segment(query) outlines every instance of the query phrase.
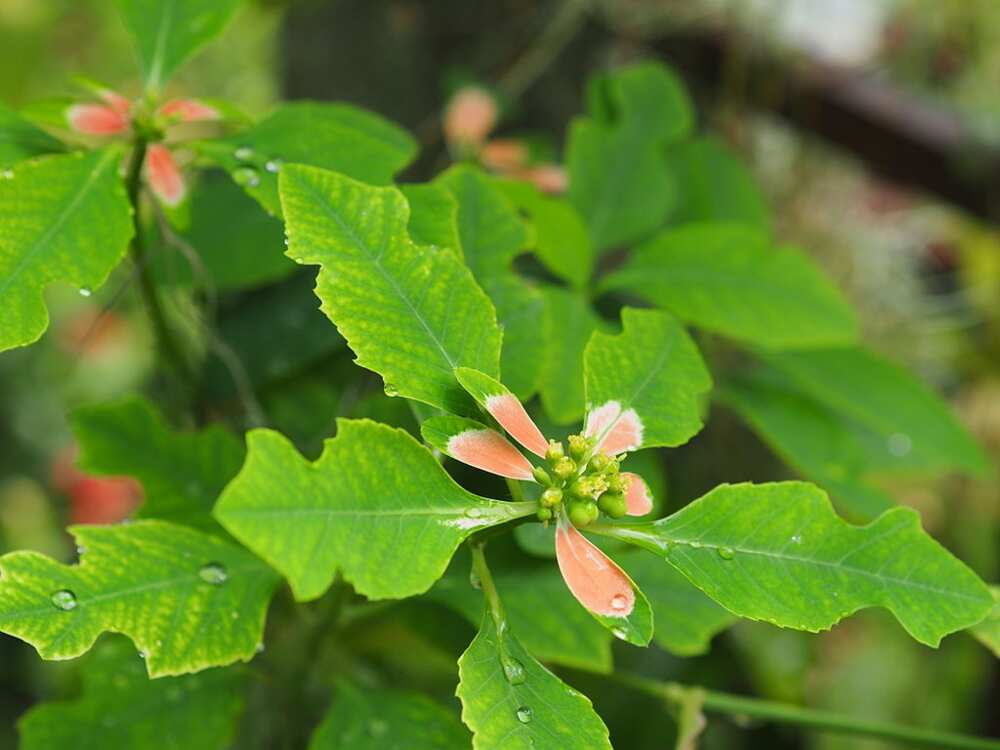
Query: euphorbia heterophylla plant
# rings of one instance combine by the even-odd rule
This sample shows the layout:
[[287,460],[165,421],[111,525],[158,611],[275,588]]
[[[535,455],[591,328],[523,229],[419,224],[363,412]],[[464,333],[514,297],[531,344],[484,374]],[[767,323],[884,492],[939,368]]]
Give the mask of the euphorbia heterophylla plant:
[[[677,747],[692,747],[706,711],[721,711],[949,747],[991,747],[990,741],[806,711],[616,670],[611,646],[663,648],[681,658],[707,652],[714,636],[742,618],[815,633],[866,607],[883,607],[922,645],[967,629],[996,651],[992,593],[976,574],[922,530],[919,517],[875,483],[880,473],[984,473],[987,460],[942,401],[905,371],[860,346],[855,315],[835,286],[798,250],[776,246],[764,203],[742,165],[714,139],[695,135],[693,107],[673,73],[657,63],[639,63],[595,76],[587,115],[572,122],[561,166],[512,138],[503,145],[518,163],[501,169],[485,138],[505,115],[483,85],[443,117],[453,165],[425,182],[398,183],[396,175],[417,155],[415,139],[380,116],[340,103],[294,102],[252,123],[224,102],[162,96],[170,76],[195,49],[221,31],[239,3],[234,0],[119,0],[124,21],[138,43],[145,87],[135,101],[97,85],[93,100],[60,106],[58,118],[0,110],[0,349],[24,346],[42,337],[49,319],[42,292],[57,280],[97,293],[126,252],[162,358],[151,402],[133,395],[72,410],[69,421],[86,476],[133,477],[145,498],[129,524],[72,526],[80,559],[69,562],[28,550],[0,557],[0,630],[33,645],[43,659],[85,658],[81,694],[71,702],[40,703],[19,723],[23,747],[187,747],[370,747],[587,750],[612,747],[610,731],[587,698],[553,671],[568,667],[667,702],[677,714]],[[662,449],[684,445],[702,430],[712,399],[740,416],[803,480],[720,485],[697,500],[666,504]],[[183,296],[198,314],[184,326],[167,302]],[[463,617],[479,629],[469,647]],[[220,294],[228,317],[212,318]]]

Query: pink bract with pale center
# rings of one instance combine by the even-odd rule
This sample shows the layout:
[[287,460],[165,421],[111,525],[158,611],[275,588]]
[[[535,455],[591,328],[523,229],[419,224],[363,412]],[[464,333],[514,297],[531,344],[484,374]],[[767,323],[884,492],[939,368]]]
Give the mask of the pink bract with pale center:
[[164,203],[173,206],[178,205],[184,198],[186,191],[181,171],[172,154],[167,148],[160,144],[154,144],[148,147],[146,159],[147,178],[151,188]]
[[628,515],[637,516],[645,515],[651,511],[653,507],[652,499],[649,493],[648,487],[642,477],[632,472],[622,472],[621,475],[627,481],[628,485],[625,495]]
[[448,454],[466,464],[510,479],[525,480],[532,480],[532,466],[524,456],[508,441],[500,434],[491,430],[468,430],[452,436],[448,444]]
[[623,411],[619,402],[612,400],[590,411],[586,420],[585,435],[598,439],[598,449],[609,456],[634,450],[640,447],[642,443],[643,428],[642,423],[634,409],[630,409]]
[[107,136],[125,133],[130,127],[130,119],[127,114],[113,107],[97,104],[79,104],[71,106],[67,112],[67,119],[72,129],[86,135]]
[[518,398],[512,394],[501,395],[491,396],[486,399],[486,408],[502,427],[524,447],[539,457],[544,457],[548,448],[548,443],[544,436],[529,415]]
[[621,569],[577,530],[572,524],[561,523],[557,526],[555,543],[558,564],[562,575],[570,591],[579,602],[590,611],[600,615],[614,617],[626,617],[632,612],[635,602],[635,594],[630,581]]

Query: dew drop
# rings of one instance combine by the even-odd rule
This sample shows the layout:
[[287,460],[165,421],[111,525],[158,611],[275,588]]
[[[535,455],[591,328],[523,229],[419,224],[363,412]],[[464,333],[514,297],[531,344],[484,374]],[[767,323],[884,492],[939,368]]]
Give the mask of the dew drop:
[[217,562],[211,562],[202,566],[198,573],[199,577],[206,582],[215,585],[219,585],[225,583],[229,577],[225,566]]
[[912,441],[910,437],[903,433],[894,433],[888,437],[887,444],[888,451],[892,456],[901,458],[909,454],[912,448]]
[[265,646],[263,642],[259,643],[258,643],[255,649],[255,653],[259,654],[264,652],[265,650]]
[[724,560],[731,560],[735,557],[735,553],[733,549],[726,547],[720,547],[717,551],[720,558]]
[[618,593],[613,596],[610,602],[612,609],[620,611],[626,609],[628,602],[627,597],[623,594]]
[[254,158],[254,152],[252,148],[248,146],[242,146],[235,149],[234,155],[236,159],[244,162]]
[[796,534],[791,537],[791,542],[795,544],[799,544],[802,542],[802,538],[800,534]]
[[482,514],[482,510],[477,507],[469,507],[465,512],[465,516],[472,518],[479,518]]
[[79,289],[79,294],[83,297],[90,297],[92,294],[92,290],[88,287],[84,286]]
[[522,663],[518,660],[512,657],[502,656],[501,661],[504,675],[508,682],[513,685],[518,685],[524,683],[526,678],[526,672]]
[[269,173],[276,174],[279,172],[283,165],[283,160],[276,158],[266,161],[265,168]]
[[144,660],[148,657],[148,652],[144,650],[140,650],[138,653],[139,658]]
[[627,633],[623,629],[619,628],[615,628],[611,630],[613,636],[621,640],[627,640]]
[[65,611],[70,611],[75,609],[78,604],[76,596],[73,592],[67,589],[55,591],[50,597],[53,604],[56,608]]
[[386,396],[391,397],[397,397],[399,394],[398,388],[394,384],[386,382],[384,385],[384,392]]
[[4,169],[0,174],[4,180],[10,180],[14,178],[14,174],[13,170],[9,169]]
[[260,185],[260,177],[256,169],[248,167],[243,167],[234,171],[233,176],[234,180],[239,184],[252,188]]
[[516,709],[516,717],[523,725],[531,722],[533,718],[533,711],[529,706],[523,705]]

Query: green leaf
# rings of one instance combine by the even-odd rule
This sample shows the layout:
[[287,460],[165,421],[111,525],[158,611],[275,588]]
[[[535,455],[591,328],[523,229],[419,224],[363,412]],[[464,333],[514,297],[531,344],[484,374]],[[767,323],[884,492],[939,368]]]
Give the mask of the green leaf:
[[545,298],[540,290],[515,274],[508,273],[485,280],[482,285],[494,305],[503,334],[500,368],[503,378],[513,392],[522,400],[527,400],[539,389],[546,357],[546,341],[543,331],[539,331],[539,322],[545,317]]
[[132,397],[117,402],[79,408],[71,415],[71,425],[80,449],[79,465],[86,472],[99,475],[127,475],[136,478],[143,485],[145,501],[136,514],[142,518],[156,518],[209,531],[219,531],[211,515],[213,504],[227,482],[235,476],[243,461],[244,450],[238,439],[217,425],[195,433],[175,433],[168,429],[159,413],[147,401]]
[[390,747],[403,748],[407,750],[459,750],[470,747],[470,735],[455,715],[422,694],[385,689],[361,689],[343,682],[338,687],[336,699],[310,741],[308,750],[385,750]]
[[873,467],[872,452],[862,439],[856,423],[804,394],[769,368],[759,368],[729,380],[719,392],[718,399],[737,413],[793,468],[831,492],[835,501],[847,510],[851,517],[867,521],[894,506],[891,498],[869,483],[865,476]]
[[[520,635],[526,649],[543,661],[600,672],[611,672],[611,634],[590,616],[571,595],[559,572],[554,560],[535,561],[515,549],[498,563],[491,553],[491,569],[512,629]],[[474,625],[482,621],[484,610],[484,596],[470,582],[470,561],[467,553],[460,550],[446,573],[427,594],[429,598],[443,603],[459,612]],[[495,544],[491,541],[490,552],[494,552]]]
[[663,557],[718,603],[742,617],[770,622],[776,625],[815,632],[826,629],[861,608],[880,606],[890,610],[916,640],[935,647],[943,636],[980,622],[994,604],[990,592],[974,573],[920,529],[919,515],[908,507],[889,510],[866,527],[849,526],[835,514],[824,491],[803,482],[785,482],[768,484],[722,485],[670,517],[652,523],[589,527],[594,531],[641,546]]
[[242,0],[116,0],[125,25],[135,40],[146,88],[154,92],[160,90],[180,65],[197,50],[220,34],[242,3]]
[[462,720],[474,733],[473,747],[477,750],[598,750],[611,747],[607,729],[586,697],[569,687],[537,661],[521,644],[509,628],[499,632],[493,618],[487,613],[483,617],[479,633],[458,661],[460,682],[456,693],[463,704]]
[[325,442],[322,455],[314,462],[306,461],[284,436],[269,430],[254,430],[247,434],[248,455],[245,465],[219,498],[215,514],[224,527],[287,577],[298,600],[315,599],[327,589],[339,569],[358,592],[372,599],[401,598],[425,592],[443,573],[458,544],[475,531],[534,513],[535,504],[500,502],[482,498],[465,491],[447,475],[429,451],[405,432],[366,420],[341,420],[336,437]]
[[0,351],[32,343],[40,337],[48,325],[48,316],[42,293],[48,283],[63,281],[89,290],[100,286],[123,256],[133,232],[130,208],[118,171],[121,154],[119,149],[111,148],[92,152],[49,157],[22,163],[13,168],[0,182],[0,215],[9,217],[0,238]]
[[633,410],[641,427],[641,448],[660,446],[676,446],[684,443],[703,428],[701,417],[703,396],[711,389],[712,380],[697,347],[683,327],[668,314],[659,311],[622,308],[623,333],[610,335],[597,331],[591,336],[584,353],[586,408],[590,411],[615,403],[621,415]]
[[990,586],[995,602],[991,613],[982,621],[973,627],[970,632],[996,656],[1000,659],[1000,586]]
[[595,259],[587,228],[580,216],[566,199],[548,196],[532,184],[519,180],[503,180],[497,182],[509,200],[529,217],[535,233],[534,253],[546,268],[575,287],[584,287],[592,274]]
[[958,421],[949,408],[937,395],[899,366],[863,348],[833,348],[813,351],[772,354],[765,357],[766,363],[788,377],[794,385],[824,405],[860,423],[874,435],[877,442],[870,449],[869,459],[881,468],[923,472],[957,470],[982,475],[989,469],[989,463],[981,448]]
[[70,530],[82,551],[79,565],[64,565],[36,552],[13,552],[0,558],[0,630],[32,644],[43,659],[70,659],[85,653],[104,631],[126,634],[144,656],[150,677],[181,674],[252,658],[261,642],[266,608],[278,578],[264,563],[237,546],[201,532],[160,521],[148,520],[125,525],[105,526],[74,526]]
[[769,232],[770,224],[767,205],[746,166],[719,141],[712,137],[700,137],[674,146],[669,153],[669,160],[678,182],[684,188],[680,192],[680,205],[671,217],[671,223],[681,224],[687,222],[740,222],[757,228],[764,232]]
[[385,185],[391,183],[393,176],[413,159],[417,150],[416,142],[406,131],[384,118],[348,104],[298,101],[284,104],[250,128],[225,138],[203,141],[193,144],[198,151],[228,171],[236,182],[272,214],[280,215],[281,209],[278,192],[278,175],[288,163],[302,164],[332,170],[368,184]]
[[677,200],[677,187],[667,168],[663,147],[685,136],[693,122],[692,108],[677,78],[664,67],[654,63],[646,63],[623,69],[598,80],[591,90],[592,119],[579,119],[571,125],[567,154],[570,177],[569,199],[587,223],[594,246],[600,251],[640,240],[662,224]]
[[579,293],[556,287],[543,288],[546,308],[546,337],[548,348],[543,368],[540,392],[542,403],[547,414],[556,424],[567,424],[578,420],[583,416],[585,403],[584,390],[583,355],[586,346],[594,332],[607,327],[583,296]]
[[615,560],[634,578],[645,594],[651,606],[655,625],[653,640],[664,649],[679,656],[692,656],[708,652],[713,636],[735,623],[737,617],[717,604],[672,567],[666,566],[656,557],[640,550],[615,554]]
[[0,170],[33,157],[62,151],[66,148],[62,143],[14,111],[0,104]]
[[292,164],[281,171],[281,190],[289,242],[289,254],[299,262],[321,264],[316,291],[324,310],[348,341],[360,364],[381,374],[388,390],[458,414],[469,409],[472,403],[451,375],[456,366],[469,366],[495,376],[499,374],[500,334],[492,304],[454,253],[418,248],[407,235],[408,205],[398,189],[371,187],[332,172]]
[[101,640],[81,671],[83,682],[81,694],[75,700],[41,703],[32,708],[19,720],[20,750],[47,750],[72,747],[76,750],[212,750],[230,746],[244,701],[247,672],[237,669],[212,669],[199,674],[150,680],[140,659],[123,639]]
[[441,248],[449,248],[461,257],[462,249],[458,227],[458,203],[447,188],[433,183],[425,184],[405,184],[399,186],[410,208],[410,217],[407,229],[411,238],[416,244]]
[[196,253],[200,267],[192,268],[192,261],[161,236],[154,260],[154,274],[159,283],[189,284],[193,280],[206,281],[218,291],[237,290],[284,278],[296,270],[296,266],[284,253],[284,233],[282,223],[264,211],[227,177],[218,173],[203,175],[193,186],[189,207],[189,222],[177,233]]
[[637,248],[627,262],[603,281],[602,290],[628,291],[666,309],[684,321],[721,334],[771,348],[815,347],[850,342],[857,338],[857,325],[853,312],[834,285],[800,251],[769,248],[766,234],[741,224],[695,224],[662,232]]
[[528,229],[517,211],[494,181],[477,168],[467,165],[455,165],[434,179],[436,183],[450,190],[458,203],[458,220],[462,249],[466,263],[479,281],[507,272],[514,257],[529,245],[531,239]]

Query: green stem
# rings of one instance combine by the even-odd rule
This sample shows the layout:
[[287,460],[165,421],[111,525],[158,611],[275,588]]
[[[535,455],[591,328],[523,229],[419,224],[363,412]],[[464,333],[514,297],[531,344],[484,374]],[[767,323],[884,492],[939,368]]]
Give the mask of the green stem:
[[138,276],[141,294],[155,334],[158,346],[164,358],[180,377],[186,377],[192,374],[181,349],[172,335],[159,299],[149,264],[145,246],[140,207],[140,199],[142,168],[147,149],[147,141],[141,136],[137,136],[134,142],[133,150],[126,177],[126,188],[128,198],[133,210],[134,235],[130,247],[130,253]]
[[470,543],[472,558],[472,568],[475,575],[478,579],[490,610],[490,613],[499,634],[505,631],[505,617],[501,600],[485,558],[484,552],[485,544],[480,541]]
[[519,502],[525,502],[525,497],[519,481],[505,478],[512,500]]
[[914,727],[887,722],[863,719],[844,714],[780,703],[688,686],[671,682],[662,682],[626,673],[614,673],[611,678],[636,690],[676,704],[680,704],[685,696],[696,690],[702,694],[704,710],[739,717],[745,717],[800,726],[819,731],[879,738],[907,743],[911,746],[942,748],[957,748],[963,750],[1000,750],[1000,740],[996,740]]

